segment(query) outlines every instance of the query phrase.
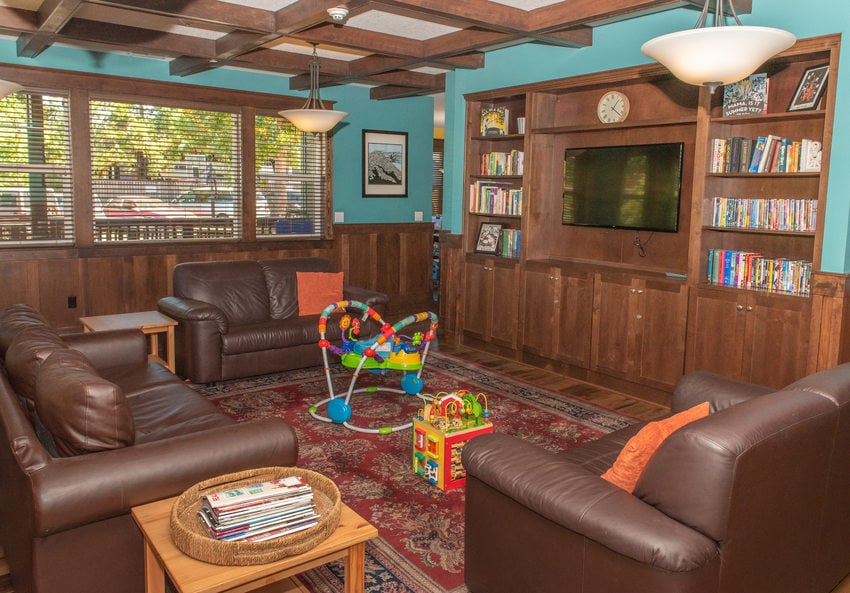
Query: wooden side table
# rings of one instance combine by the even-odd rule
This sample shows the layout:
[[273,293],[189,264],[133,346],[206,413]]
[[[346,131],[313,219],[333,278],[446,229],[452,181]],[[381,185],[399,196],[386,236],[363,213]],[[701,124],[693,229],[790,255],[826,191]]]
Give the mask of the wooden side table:
[[[132,313],[84,317],[80,318],[84,331],[90,332],[126,329],[139,329],[150,337],[150,350],[149,359],[158,362],[167,368],[173,373],[175,372],[175,327],[178,322],[157,311],[144,311]],[[159,334],[165,334],[166,340],[166,361],[159,356]]]
[[241,593],[262,588],[263,593],[293,591],[298,589],[289,579],[296,575],[340,558],[345,558],[345,593],[363,593],[365,588],[365,542],[378,536],[377,529],[343,503],[339,526],[333,534],[314,548],[300,555],[288,557],[272,563],[248,566],[220,566],[193,559],[181,552],[172,542],[170,531],[170,513],[176,497],[132,508],[131,512],[144,537],[145,555],[146,593],[165,593],[165,573],[180,593],[219,593],[226,592]]

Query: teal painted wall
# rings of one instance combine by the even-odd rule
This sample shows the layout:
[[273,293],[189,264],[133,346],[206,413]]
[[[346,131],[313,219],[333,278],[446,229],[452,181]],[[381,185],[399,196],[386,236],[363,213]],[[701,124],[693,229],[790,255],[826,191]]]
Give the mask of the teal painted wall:
[[[654,36],[693,27],[699,13],[690,10],[678,9],[595,28],[592,46],[580,49],[558,48],[530,44],[487,53],[485,68],[471,71],[458,70],[447,75],[446,104],[446,130],[443,227],[455,233],[461,230],[463,179],[464,93],[553,79],[642,64],[651,61],[640,53],[641,44]],[[850,163],[850,84],[847,60],[846,56],[840,62],[823,248],[822,270],[841,273],[850,271],[850,246],[847,241],[850,224],[850,168],[845,164]],[[753,13],[740,17],[744,24],[779,27],[790,31],[800,38],[839,33],[846,36],[850,31],[850,14],[845,0],[753,0]]]
[[[413,222],[415,211],[422,212],[424,220],[429,221],[431,214],[431,180],[433,137],[433,100],[430,96],[384,101],[369,100],[369,89],[360,85],[322,89],[322,99],[336,101],[335,108],[351,113],[334,131],[334,211],[343,213],[345,223]],[[286,77],[240,70],[218,69],[185,78],[176,78],[169,75],[167,61],[126,55],[84,51],[65,47],[51,47],[34,59],[17,58],[14,40],[0,40],[0,62],[172,82],[296,96],[307,94],[290,91]],[[408,198],[364,198],[362,194],[362,129],[390,131],[406,131],[408,135]]]

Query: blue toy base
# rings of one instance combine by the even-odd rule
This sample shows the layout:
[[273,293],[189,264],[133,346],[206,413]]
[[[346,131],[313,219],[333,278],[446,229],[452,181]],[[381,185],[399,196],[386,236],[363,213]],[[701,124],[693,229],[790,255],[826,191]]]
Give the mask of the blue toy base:
[[[374,428],[360,427],[349,422],[352,410],[348,400],[352,394],[367,393],[373,394],[381,391],[398,394],[415,396],[424,402],[428,401],[419,393],[412,394],[400,389],[384,387],[367,387],[353,390],[348,396],[327,398],[310,407],[309,412],[314,418],[326,422],[340,424],[352,430],[365,433],[378,434],[389,434],[397,431],[411,428],[412,421],[399,425]],[[319,408],[326,405],[326,415],[319,414]]]

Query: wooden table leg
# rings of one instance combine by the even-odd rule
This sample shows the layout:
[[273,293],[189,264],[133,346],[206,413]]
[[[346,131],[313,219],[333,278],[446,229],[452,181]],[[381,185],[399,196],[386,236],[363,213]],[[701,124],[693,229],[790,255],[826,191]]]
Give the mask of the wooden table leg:
[[174,326],[170,326],[166,329],[167,367],[173,373],[175,373],[175,330]]
[[144,559],[145,573],[145,593],[165,593],[165,574],[163,569],[156,557],[152,548],[146,540],[145,545],[145,555]]
[[345,593],[364,593],[365,589],[365,543],[359,543],[348,548],[348,553],[345,560],[344,579],[344,589]]

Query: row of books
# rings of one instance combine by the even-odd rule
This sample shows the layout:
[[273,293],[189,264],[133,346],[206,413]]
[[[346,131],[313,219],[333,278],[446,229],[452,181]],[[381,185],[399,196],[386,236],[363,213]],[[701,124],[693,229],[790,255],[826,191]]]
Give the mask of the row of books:
[[492,182],[476,181],[470,185],[470,212],[475,213],[493,214],[518,216],[522,214],[522,190],[503,184]]
[[481,161],[480,174],[485,175],[523,175],[524,163],[524,151],[512,150],[509,152],[490,152],[481,154]]
[[810,199],[713,197],[712,202],[713,206],[712,210],[711,225],[717,227],[724,227],[797,232],[814,232],[816,227],[817,209],[817,200]]
[[521,231],[516,229],[503,229],[502,232],[500,248],[499,249],[499,253],[502,257],[515,259],[519,259],[520,255],[520,247]]
[[317,524],[320,517],[315,506],[312,488],[302,477],[292,476],[203,495],[202,504],[198,512],[200,521],[212,538],[225,541],[265,541],[305,530]]
[[797,140],[770,135],[754,138],[738,137],[714,138],[712,142],[711,159],[711,173],[750,173],[773,172],[785,173],[798,172],[816,172],[821,170],[822,146],[820,141],[809,139]]
[[782,258],[768,258],[759,253],[735,250],[709,249],[707,258],[707,280],[710,284],[740,288],[752,289],[806,296],[810,294],[812,262],[800,260],[790,260]]

